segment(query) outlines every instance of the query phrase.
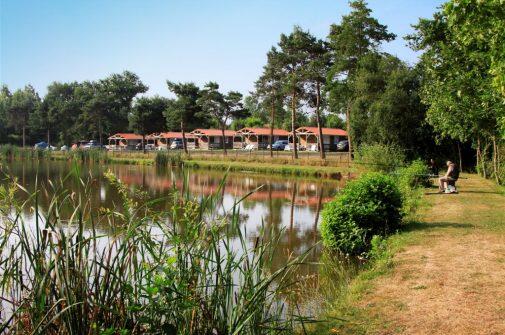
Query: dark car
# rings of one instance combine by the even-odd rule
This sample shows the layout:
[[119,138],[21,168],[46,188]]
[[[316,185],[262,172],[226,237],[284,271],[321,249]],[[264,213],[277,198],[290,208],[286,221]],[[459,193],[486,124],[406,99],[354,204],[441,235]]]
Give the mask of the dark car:
[[47,143],[43,141],[40,142],[35,144],[34,147],[36,149],[47,149],[49,147],[48,143]]
[[340,151],[348,151],[349,149],[349,144],[348,140],[343,140],[337,143],[337,150]]
[[288,144],[288,140],[277,140],[272,146],[272,150],[285,150],[285,148]]

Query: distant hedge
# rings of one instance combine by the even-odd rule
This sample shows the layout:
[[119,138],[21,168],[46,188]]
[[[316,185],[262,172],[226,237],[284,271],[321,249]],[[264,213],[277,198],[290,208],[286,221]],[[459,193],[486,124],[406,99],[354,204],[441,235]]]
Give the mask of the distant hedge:
[[396,231],[400,226],[402,219],[402,195],[395,181],[392,177],[379,173],[364,174],[359,180],[351,181],[336,198],[325,206],[322,216],[321,232],[323,243],[327,248],[340,251],[347,254],[358,255],[368,251],[370,247],[371,238],[375,235],[386,236]]

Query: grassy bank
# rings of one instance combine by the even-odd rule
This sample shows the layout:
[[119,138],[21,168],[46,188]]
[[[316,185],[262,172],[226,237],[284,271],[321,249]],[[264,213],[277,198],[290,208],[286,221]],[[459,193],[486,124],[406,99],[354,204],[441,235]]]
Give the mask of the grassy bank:
[[168,165],[183,166],[196,169],[228,170],[238,172],[250,172],[266,174],[274,174],[317,178],[340,179],[342,175],[351,172],[355,172],[356,168],[349,168],[345,155],[334,153],[325,160],[321,160],[316,153],[302,154],[300,159],[294,160],[286,153],[277,153],[273,158],[266,152],[256,152],[250,153],[238,151],[231,151],[226,157],[220,151],[192,152],[188,155],[177,152],[149,152],[145,154],[141,152],[111,152],[92,150],[85,151],[55,152],[27,149],[9,146],[5,146],[0,149],[0,159],[37,159],[70,160],[85,162],[91,162],[138,165]]
[[502,241],[505,236],[505,200],[501,189],[490,181],[474,175],[465,175],[468,179],[461,180],[459,184],[460,195],[440,195],[435,188],[425,189],[420,209],[403,231],[388,238],[372,252],[372,260],[337,294],[328,298],[328,307],[325,317],[328,321],[312,329],[313,334],[394,334],[441,333],[448,334],[501,333],[505,308],[503,286],[505,252]]

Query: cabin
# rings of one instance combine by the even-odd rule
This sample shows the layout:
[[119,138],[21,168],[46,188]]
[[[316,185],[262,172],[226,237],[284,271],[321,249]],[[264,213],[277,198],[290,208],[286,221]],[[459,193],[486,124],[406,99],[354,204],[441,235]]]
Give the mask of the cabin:
[[[165,132],[161,133],[154,134],[150,135],[154,138],[154,143],[157,148],[165,149],[166,150],[170,149],[171,144],[176,140],[181,140],[181,142],[183,138],[182,136],[182,132]],[[190,133],[186,133],[185,136],[188,149],[195,149],[196,146],[197,137]]]
[[[251,146],[255,149],[267,149],[270,144],[270,140],[271,128],[246,128],[241,129],[237,131],[237,135],[241,136],[244,147]],[[273,129],[273,143],[278,140],[288,140],[289,132],[285,130],[281,129]]]
[[228,149],[238,148],[242,148],[242,138],[236,135],[236,132],[231,130],[225,130],[225,144],[223,147],[222,138],[222,131],[218,129],[196,129],[190,133],[197,138],[197,148],[205,150],[219,149],[223,149],[225,147]]
[[[300,146],[308,150],[318,151],[319,149],[318,142],[319,144],[319,135],[317,127],[301,127],[295,130],[297,136],[297,140]],[[347,132],[341,129],[335,128],[322,128],[323,140],[324,147],[325,151],[337,151],[337,143],[347,138]]]
[[[142,135],[131,133],[116,133],[108,138],[108,142],[109,144],[107,148],[110,150],[135,150],[137,145],[141,143],[143,138]],[[147,136],[146,139],[147,141]]]

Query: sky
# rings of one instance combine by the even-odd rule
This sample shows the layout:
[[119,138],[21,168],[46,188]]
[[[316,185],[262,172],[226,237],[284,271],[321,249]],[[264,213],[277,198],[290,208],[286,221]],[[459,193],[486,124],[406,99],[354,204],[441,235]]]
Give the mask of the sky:
[[[180,82],[192,81],[200,86],[211,80],[218,82],[223,92],[237,90],[245,94],[251,91],[265,64],[267,51],[278,42],[281,33],[290,33],[296,24],[320,38],[326,38],[331,23],[338,23],[349,10],[347,0],[93,0],[0,0],[0,83],[5,84],[12,90],[31,84],[41,95],[45,94],[47,85],[53,82],[96,80],[125,70],[134,71],[149,88],[148,95],[169,96],[165,80]],[[382,50],[397,56],[410,64],[416,64],[418,55],[407,47],[403,37],[413,31],[411,27],[421,17],[430,17],[444,1],[440,0],[368,0],[369,6],[376,18],[398,36],[396,40],[383,46]]]

